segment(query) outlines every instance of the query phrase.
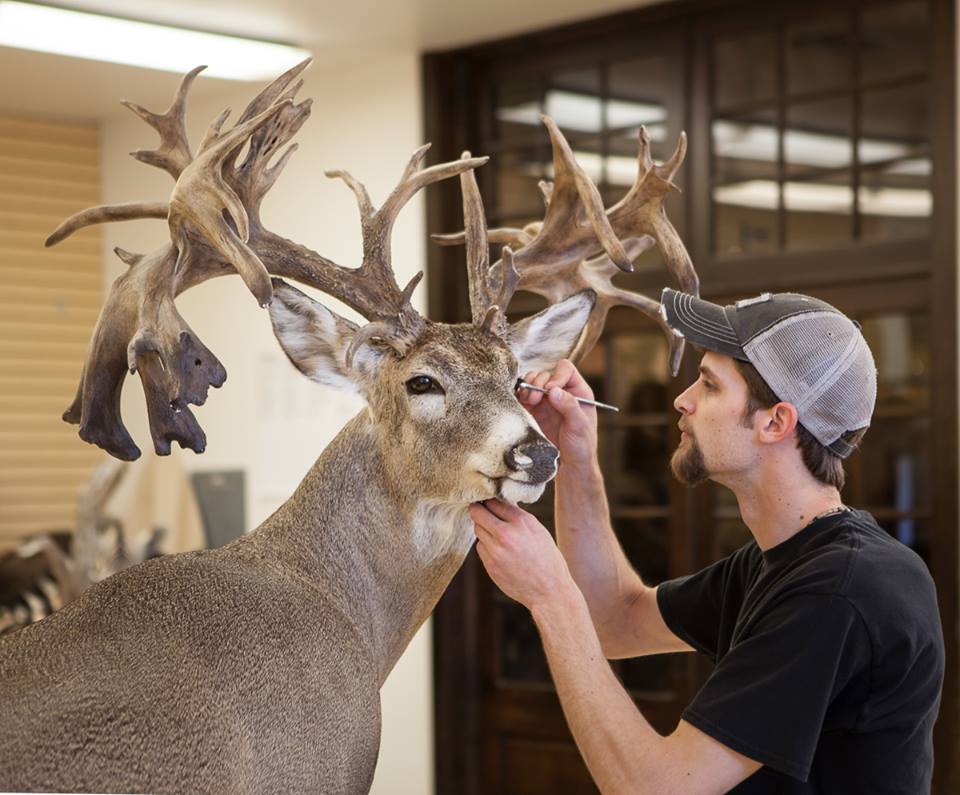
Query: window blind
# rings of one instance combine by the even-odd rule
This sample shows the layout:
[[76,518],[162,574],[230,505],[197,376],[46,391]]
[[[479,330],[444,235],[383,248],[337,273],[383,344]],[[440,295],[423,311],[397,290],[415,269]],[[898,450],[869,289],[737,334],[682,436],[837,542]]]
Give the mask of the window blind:
[[101,202],[98,133],[95,126],[0,116],[0,306],[0,551],[11,547],[27,534],[73,528],[76,494],[104,453],[78,439],[76,428],[60,419],[76,392],[88,342],[102,301],[103,287],[99,226],[76,232],[69,241],[51,249],[44,248],[43,240],[66,216]]

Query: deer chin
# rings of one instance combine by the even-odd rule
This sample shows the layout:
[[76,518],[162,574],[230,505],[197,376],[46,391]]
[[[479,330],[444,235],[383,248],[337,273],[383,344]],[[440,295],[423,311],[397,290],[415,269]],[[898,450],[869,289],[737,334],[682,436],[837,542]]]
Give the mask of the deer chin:
[[505,501],[516,504],[521,503],[534,503],[541,497],[546,486],[546,482],[536,483],[522,482],[509,478],[502,478],[497,481],[497,497]]
[[540,482],[533,482],[523,481],[507,476],[493,476],[479,473],[484,480],[484,488],[485,494],[473,501],[482,501],[488,499],[495,498],[515,504],[536,502],[542,495],[548,481]]

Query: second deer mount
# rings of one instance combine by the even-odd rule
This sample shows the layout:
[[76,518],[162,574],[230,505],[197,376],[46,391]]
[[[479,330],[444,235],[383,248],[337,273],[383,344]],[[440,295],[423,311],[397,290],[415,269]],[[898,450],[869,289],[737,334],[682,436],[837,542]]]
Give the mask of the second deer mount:
[[[632,260],[655,244],[683,291],[698,293],[698,278],[681,239],[666,215],[664,200],[676,188],[672,180],[685,157],[686,139],[682,133],[674,154],[664,164],[653,163],[646,129],[639,128],[637,180],[621,201],[605,209],[596,186],[578,163],[555,121],[542,116],[553,148],[553,182],[540,182],[545,208],[544,219],[521,228],[488,228],[473,171],[488,160],[465,152],[460,159],[423,168],[429,144],[415,151],[386,202],[375,208],[364,186],[345,170],[326,173],[343,180],[355,194],[361,217],[363,258],[357,268],[344,267],[264,227],[259,205],[297,148],[293,143],[274,159],[310,116],[311,100],[295,101],[308,60],[275,79],[251,101],[232,128],[223,129],[229,110],[214,119],[193,155],[184,124],[188,90],[204,66],[183,77],[170,108],[157,114],[130,102],[123,103],[160,134],[158,148],[133,152],[135,159],[167,171],[175,181],[169,201],[100,206],[84,210],[65,220],[45,242],[50,247],[87,225],[143,218],[166,219],[171,240],[155,251],[140,255],[117,248],[116,253],[129,267],[111,286],[93,333],[76,396],[62,418],[79,426],[79,437],[126,461],[141,455],[120,417],[120,394],[127,371],[138,373],[143,383],[151,435],[157,454],[169,454],[173,441],[198,453],[206,448],[206,436],[188,406],[204,404],[210,386],[220,387],[227,376],[224,368],[176,310],[175,296],[213,277],[238,273],[260,305],[270,306],[279,275],[316,288],[346,303],[370,322],[361,328],[332,314],[333,321],[351,340],[341,366],[351,368],[355,352],[370,344],[385,346],[401,357],[412,348],[429,321],[414,310],[409,299],[423,272],[401,289],[392,271],[390,244],[392,225],[402,207],[424,186],[459,174],[463,193],[464,231],[432,237],[443,245],[465,245],[473,321],[500,339],[510,337],[505,311],[515,290],[534,292],[554,304],[585,290],[593,294],[593,309],[572,356],[578,360],[595,345],[612,306],[632,306],[657,322],[668,336],[672,372],[678,368],[684,342],[665,326],[656,301],[612,284],[617,272],[632,270]],[[489,243],[503,245],[501,259],[489,263]],[[279,312],[270,312],[276,329]]]

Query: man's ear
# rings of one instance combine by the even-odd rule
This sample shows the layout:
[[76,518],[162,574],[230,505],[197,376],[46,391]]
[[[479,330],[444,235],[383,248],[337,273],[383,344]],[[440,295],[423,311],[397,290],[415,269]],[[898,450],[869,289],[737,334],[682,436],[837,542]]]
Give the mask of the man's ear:
[[334,313],[305,294],[280,279],[273,279],[274,294],[269,310],[274,332],[282,348],[292,363],[305,375],[316,382],[354,392],[361,388],[345,363],[346,354],[358,326]]
[[763,412],[765,416],[760,431],[762,441],[769,443],[778,443],[793,436],[798,424],[798,414],[794,405],[786,402],[779,402]]
[[552,370],[560,359],[569,357],[581,335],[595,302],[595,293],[585,290],[545,309],[537,314],[524,319],[509,327],[509,347],[518,361],[520,374],[535,370]]

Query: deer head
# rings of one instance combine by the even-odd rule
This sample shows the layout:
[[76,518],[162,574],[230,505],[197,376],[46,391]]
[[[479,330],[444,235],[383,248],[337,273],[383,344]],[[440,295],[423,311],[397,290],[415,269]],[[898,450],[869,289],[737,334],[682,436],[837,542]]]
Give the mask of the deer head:
[[[275,333],[292,363],[313,380],[359,392],[364,398],[391,466],[421,484],[423,495],[469,501],[498,496],[514,501],[536,499],[556,469],[556,453],[514,397],[517,375],[551,366],[563,356],[584,354],[598,338],[608,309],[618,303],[634,306],[660,320],[656,302],[612,286],[611,277],[619,270],[632,270],[631,256],[658,240],[685,290],[698,286],[689,258],[663,211],[662,200],[683,157],[684,141],[666,166],[653,166],[644,132],[641,136],[640,178],[626,198],[608,211],[552,120],[544,118],[553,143],[555,183],[543,186],[548,209],[544,221],[521,230],[487,230],[473,170],[487,161],[464,153],[460,160],[422,168],[428,145],[415,152],[387,200],[376,209],[363,185],[345,171],[330,171],[354,192],[361,215],[363,254],[358,268],[343,267],[262,227],[259,204],[296,146],[289,147],[272,167],[269,162],[309,115],[310,102],[293,103],[306,61],[275,80],[252,101],[233,128],[222,133],[226,112],[215,119],[193,157],[183,127],[186,93],[199,68],[185,76],[170,109],[161,115],[127,104],[161,134],[160,148],[133,156],[168,171],[176,180],[170,202],[93,208],[67,219],[46,242],[52,245],[88,223],[165,216],[171,231],[171,243],[146,257],[117,250],[130,269],[115,282],[97,323],[76,399],[63,418],[80,424],[80,436],[122,459],[140,455],[119,416],[119,394],[126,369],[140,374],[146,393],[151,431],[158,454],[168,454],[171,440],[200,453],[206,441],[187,405],[204,403],[208,387],[223,384],[225,370],[177,313],[173,300],[178,293],[214,276],[238,272],[260,305],[269,305]],[[459,174],[464,198],[465,232],[440,240],[466,243],[472,323],[454,325],[434,324],[413,309],[410,299],[422,272],[401,289],[391,267],[390,236],[397,213],[422,186]],[[359,327],[272,275],[289,277],[340,299],[369,321]],[[508,324],[505,310],[517,288],[546,295],[552,306],[518,323]],[[490,265],[488,241],[509,241],[498,261]],[[671,334],[675,361],[683,342]],[[249,142],[246,157],[238,163],[239,152]]]

